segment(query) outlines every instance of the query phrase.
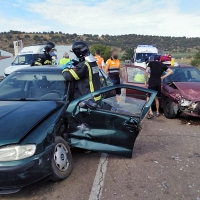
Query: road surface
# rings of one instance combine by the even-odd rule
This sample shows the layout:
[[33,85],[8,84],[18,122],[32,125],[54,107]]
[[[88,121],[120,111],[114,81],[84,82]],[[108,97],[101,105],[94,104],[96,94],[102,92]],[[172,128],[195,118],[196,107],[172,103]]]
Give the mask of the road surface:
[[[200,200],[200,127],[199,119],[192,119],[192,121],[186,121],[184,118],[172,120],[167,119],[163,116],[149,120],[145,119],[142,124],[142,130],[136,141],[132,159],[129,159],[108,155],[105,160],[101,160],[101,165],[106,164],[104,168],[104,178],[101,183],[102,193],[98,197],[94,195],[99,193],[98,187],[95,187],[95,179],[98,183],[98,172],[100,159],[102,154],[98,153],[90,153],[88,154],[76,149],[72,149],[74,161],[74,169],[69,178],[61,182],[48,182],[38,185],[33,188],[29,188],[17,194],[9,195],[0,195],[1,200],[11,199],[14,200],[26,200],[24,199],[34,200],[90,200],[102,199],[109,200],[146,200]],[[91,194],[91,189],[94,192]]]

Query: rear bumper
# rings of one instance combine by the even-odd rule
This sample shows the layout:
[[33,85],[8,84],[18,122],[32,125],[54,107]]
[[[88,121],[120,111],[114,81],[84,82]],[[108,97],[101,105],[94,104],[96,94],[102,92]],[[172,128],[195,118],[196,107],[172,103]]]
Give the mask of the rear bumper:
[[34,183],[43,179],[51,175],[52,171],[51,166],[51,161],[53,153],[53,150],[46,152],[45,152],[39,155],[41,156],[36,156],[31,159],[25,160],[23,160],[23,164],[19,164],[17,163],[12,166],[6,166],[6,164],[2,162],[0,162],[0,194],[6,194],[15,193],[22,189],[24,187]]

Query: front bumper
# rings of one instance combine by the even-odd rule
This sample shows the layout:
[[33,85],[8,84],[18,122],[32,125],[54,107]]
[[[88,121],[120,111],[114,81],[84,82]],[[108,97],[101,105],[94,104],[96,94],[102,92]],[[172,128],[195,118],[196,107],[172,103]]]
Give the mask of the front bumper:
[[52,171],[51,166],[51,162],[53,153],[53,149],[46,151],[41,154],[27,159],[25,159],[20,161],[4,162],[0,162],[0,194],[6,194],[15,193],[22,189],[24,187],[34,183],[43,179],[51,175]]
[[180,111],[184,113],[185,115],[190,116],[196,117],[200,117],[200,102],[196,102],[198,103],[193,103],[192,105],[183,107],[181,105],[180,107]]

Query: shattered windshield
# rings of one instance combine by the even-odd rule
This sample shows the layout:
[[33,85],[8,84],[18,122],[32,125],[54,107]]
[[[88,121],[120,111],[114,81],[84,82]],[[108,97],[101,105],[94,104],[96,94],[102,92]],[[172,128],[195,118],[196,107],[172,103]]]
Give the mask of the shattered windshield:
[[167,78],[165,81],[170,82],[200,82],[200,72],[199,70],[195,68],[190,68],[192,67],[188,68],[183,67],[181,68],[172,68],[173,72],[173,74],[168,77]]
[[14,72],[3,80],[0,84],[0,100],[62,100],[65,98],[66,92],[66,83],[61,73],[39,72]]

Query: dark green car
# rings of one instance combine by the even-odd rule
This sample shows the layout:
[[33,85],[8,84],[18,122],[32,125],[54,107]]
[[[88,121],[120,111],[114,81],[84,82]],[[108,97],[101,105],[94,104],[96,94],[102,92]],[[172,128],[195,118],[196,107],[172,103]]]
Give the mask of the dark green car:
[[[61,73],[61,67],[50,67],[32,67],[22,69],[12,73],[0,83],[0,193],[2,194],[18,192],[21,188],[41,180],[50,179],[55,181],[65,179],[71,173],[73,166],[73,162],[70,147],[76,147],[93,151],[97,151],[104,152],[126,157],[131,158],[134,144],[140,130],[140,123],[148,111],[150,106],[156,95],[155,91],[128,85],[113,86],[109,79],[103,71],[100,71],[100,78],[103,89],[69,102],[71,83],[66,83]],[[148,92],[151,96],[148,102],[126,95],[126,90],[138,90],[143,92],[144,97]],[[121,88],[122,94],[120,103],[116,103],[115,92],[115,88]],[[99,94],[103,98],[97,103],[92,99]]]

